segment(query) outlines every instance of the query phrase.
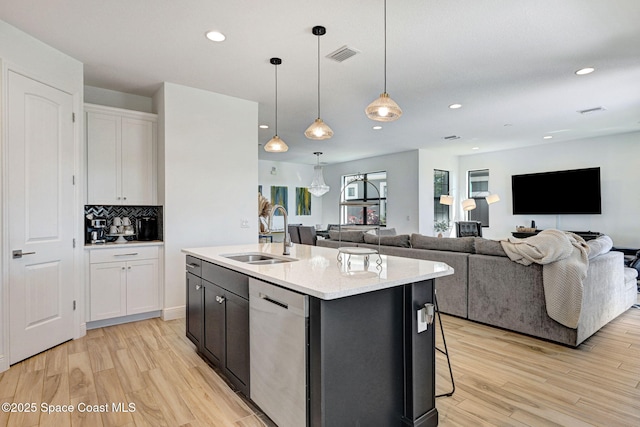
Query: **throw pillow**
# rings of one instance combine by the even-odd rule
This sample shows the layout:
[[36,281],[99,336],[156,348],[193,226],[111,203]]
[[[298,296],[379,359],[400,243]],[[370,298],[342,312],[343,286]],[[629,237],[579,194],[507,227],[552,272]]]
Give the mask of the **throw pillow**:
[[500,242],[501,241],[497,241],[480,237],[474,237],[474,243],[475,253],[478,254],[488,255],[495,256],[501,256],[506,257],[507,255],[502,246]]
[[473,253],[474,247],[474,237],[446,238],[441,238],[426,236],[419,234],[411,234],[411,245],[413,248],[438,250],[447,251],[458,252]]
[[586,242],[590,249],[588,255],[588,259],[592,259],[599,255],[609,252],[612,249],[613,245],[612,239],[608,236],[604,235],[594,239],[590,240]]
[[364,239],[365,243],[377,245],[378,244],[386,246],[392,246],[409,248],[411,247],[410,242],[410,237],[408,234],[388,236],[377,236],[369,234],[365,234]]
[[384,236],[395,236],[397,235],[396,230],[395,228],[381,228],[377,230],[377,235]]
[[331,240],[339,240],[347,242],[362,243],[364,242],[364,236],[365,232],[356,230],[354,231],[342,231],[341,234],[339,230],[330,230],[329,235]]

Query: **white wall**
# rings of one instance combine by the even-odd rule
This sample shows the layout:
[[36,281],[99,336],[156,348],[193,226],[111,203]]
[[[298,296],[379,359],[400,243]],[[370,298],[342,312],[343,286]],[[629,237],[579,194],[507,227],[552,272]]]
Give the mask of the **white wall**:
[[[640,132],[622,135],[580,140],[512,150],[465,156],[460,157],[458,189],[464,191],[467,170],[488,168],[490,172],[489,184],[491,192],[500,195],[501,201],[490,206],[490,228],[483,229],[483,236],[491,238],[504,238],[510,236],[517,225],[529,225],[533,219],[539,229],[556,228],[565,230],[602,232],[612,237],[615,245],[623,247],[640,247],[640,222],[637,218],[640,211],[640,194],[636,188],[639,181],[638,172],[640,165]],[[512,215],[511,184],[511,175],[588,167],[601,167],[602,215]]]
[[[161,191],[159,197],[164,207],[165,271],[165,291],[164,296],[165,314],[183,310],[185,302],[184,255],[181,248],[252,243],[258,241],[257,206],[258,162],[258,107],[257,103],[170,83],[165,83],[154,99],[160,119],[159,134],[164,134],[160,142],[160,173],[165,179],[158,184]],[[241,221],[247,219],[250,228],[241,228]]]
[[[1,158],[5,158],[6,146],[6,133],[2,126],[6,121],[6,77],[9,70],[13,70],[33,79],[70,93],[73,97],[76,124],[74,129],[75,149],[76,156],[74,160],[76,176],[82,176],[83,140],[82,135],[83,123],[82,116],[83,84],[83,68],[82,63],[45,44],[12,26],[0,20],[0,62],[2,67],[0,77],[0,126]],[[0,212],[0,240],[2,247],[0,286],[0,373],[8,368],[9,341],[8,270],[10,263],[8,241],[8,225],[4,210],[7,206],[6,192],[2,191],[2,208]],[[76,311],[74,336],[78,337],[84,333],[81,326],[84,322],[83,298],[83,268],[78,268],[75,280],[75,296],[80,305],[80,309]],[[76,221],[78,225],[74,236],[78,242],[83,242],[83,222],[81,218],[84,188],[82,180],[78,180],[75,192]],[[75,255],[77,265],[83,265],[83,248],[78,245]],[[3,163],[0,163],[0,188],[4,188],[4,172]]]
[[[314,165],[308,165],[260,160],[259,162],[258,184],[262,185],[262,193],[264,197],[270,200],[270,196],[271,186],[288,186],[288,219],[290,224],[301,224],[311,226],[318,224],[326,224],[323,220],[323,201],[328,193],[321,197],[316,197],[312,196],[311,205],[311,215],[300,216],[296,214],[296,187],[309,187],[313,178]],[[283,227],[283,216],[275,216],[273,219],[273,229],[279,229]],[[250,220],[257,221],[257,214]],[[272,174],[272,168],[275,168],[275,174]],[[329,192],[336,191],[333,187]]]
[[387,171],[387,227],[396,229],[398,234],[418,233],[419,225],[419,205],[418,201],[419,185],[419,160],[416,150],[388,155],[375,157],[354,161],[324,166],[324,174],[325,182],[331,187],[331,191],[323,196],[323,223],[339,223],[339,203],[341,188],[341,176],[350,174],[383,171]]
[[84,86],[84,102],[118,108],[120,108],[149,113],[157,113],[153,108],[152,98],[131,94],[96,87],[88,86]]

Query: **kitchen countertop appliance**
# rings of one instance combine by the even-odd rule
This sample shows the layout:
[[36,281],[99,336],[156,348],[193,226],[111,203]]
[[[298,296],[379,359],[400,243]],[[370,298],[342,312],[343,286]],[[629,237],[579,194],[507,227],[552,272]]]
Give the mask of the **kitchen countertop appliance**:
[[88,215],[85,219],[86,232],[85,235],[85,244],[102,244],[106,243],[107,220],[105,218],[95,217],[92,215]]
[[158,240],[158,221],[157,217],[145,216],[137,219],[136,227],[138,231],[138,240],[147,241]]

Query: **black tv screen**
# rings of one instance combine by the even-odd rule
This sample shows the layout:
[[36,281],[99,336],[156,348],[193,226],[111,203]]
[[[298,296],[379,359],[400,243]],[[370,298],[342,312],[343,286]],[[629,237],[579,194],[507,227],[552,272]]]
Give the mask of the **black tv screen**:
[[512,175],[512,198],[514,215],[529,214],[601,214],[601,200],[600,167],[518,175]]

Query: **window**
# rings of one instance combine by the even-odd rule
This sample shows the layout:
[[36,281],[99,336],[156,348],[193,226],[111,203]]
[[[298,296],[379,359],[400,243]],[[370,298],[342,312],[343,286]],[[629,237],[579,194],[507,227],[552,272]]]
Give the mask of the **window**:
[[489,169],[485,169],[481,170],[468,171],[468,198],[474,199],[476,204],[476,209],[467,212],[468,214],[468,220],[475,221],[480,221],[483,227],[489,227],[489,213],[488,204],[485,197],[489,195]]
[[450,211],[449,206],[440,203],[440,195],[449,195],[450,188],[449,179],[449,171],[434,169],[434,222],[443,222],[450,223]]
[[[372,206],[342,206],[341,213],[341,223],[346,224],[369,225],[386,225],[387,189],[386,171],[372,173],[348,175],[342,177],[342,188],[344,189],[341,202],[371,202],[376,204]],[[376,191],[370,184],[366,184],[362,181],[353,182],[359,179],[363,179],[375,185],[378,190],[379,194]]]

